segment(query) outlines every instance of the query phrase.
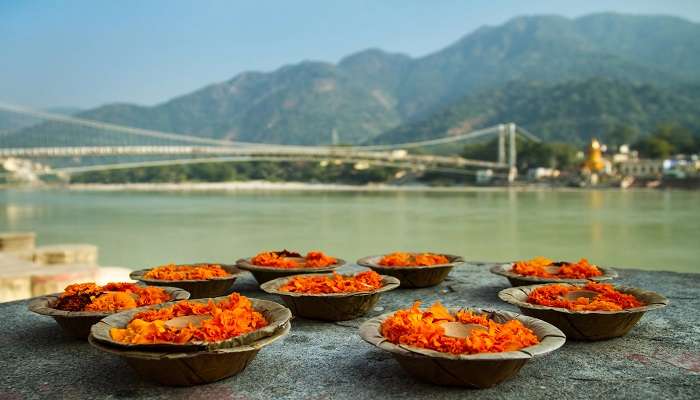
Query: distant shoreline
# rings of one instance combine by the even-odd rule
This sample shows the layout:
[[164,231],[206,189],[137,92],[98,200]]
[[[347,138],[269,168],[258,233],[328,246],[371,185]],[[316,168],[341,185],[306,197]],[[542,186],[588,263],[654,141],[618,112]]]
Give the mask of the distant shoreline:
[[[359,185],[315,183],[294,182],[241,181],[239,182],[216,182],[152,183],[91,184],[45,185],[33,187],[37,189],[60,189],[80,191],[133,191],[137,192],[158,191],[164,192],[209,191],[305,191],[328,192],[491,192],[514,191],[528,192],[545,191],[570,191],[595,190],[622,190],[616,187],[606,187],[584,188],[523,184],[511,186],[436,186],[413,185],[399,186],[381,184]],[[635,188],[626,190],[642,191],[658,189]],[[11,186],[4,186],[4,188],[11,188]]]

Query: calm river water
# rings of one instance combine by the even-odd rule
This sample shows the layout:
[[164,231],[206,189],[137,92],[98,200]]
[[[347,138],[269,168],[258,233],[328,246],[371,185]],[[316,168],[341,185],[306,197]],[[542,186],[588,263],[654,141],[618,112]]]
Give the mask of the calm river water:
[[262,250],[289,248],[304,251],[316,249],[350,260],[363,256],[397,250],[425,250],[463,255],[467,260],[500,261],[544,255],[555,259],[572,260],[584,257],[599,265],[681,271],[700,272],[700,192],[666,191],[472,191],[452,193],[421,192],[120,192],[0,189],[0,231],[36,231],[39,244],[92,243],[100,247],[100,264],[136,268],[171,262],[182,263],[202,261],[229,263]]

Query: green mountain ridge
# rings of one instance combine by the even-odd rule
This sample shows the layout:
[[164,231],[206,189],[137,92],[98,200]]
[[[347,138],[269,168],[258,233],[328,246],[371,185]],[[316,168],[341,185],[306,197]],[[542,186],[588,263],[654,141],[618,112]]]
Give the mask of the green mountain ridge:
[[[150,107],[127,104],[111,104],[80,113],[81,117],[130,126],[215,138],[223,138],[249,142],[299,144],[330,144],[336,136],[340,143],[362,143],[378,137],[387,138],[400,126],[420,121],[467,96],[514,81],[539,81],[545,84],[600,77],[654,85],[662,88],[673,87],[686,82],[700,82],[700,25],[675,17],[597,14],[575,19],[553,16],[517,17],[500,26],[480,28],[441,50],[420,58],[373,49],[362,51],[343,58],[337,64],[307,61],[282,67],[272,72],[245,72],[228,81],[207,86],[196,91]],[[117,134],[51,123],[46,123],[3,136],[1,145],[60,145],[81,143],[100,144],[124,144],[124,138]],[[132,138],[136,142],[150,144],[151,140]],[[489,120],[487,109],[479,119]]]
[[375,138],[373,143],[399,143],[440,137],[511,121],[515,122],[542,139],[581,144],[593,138],[606,139],[606,135],[618,127],[624,126],[638,132],[649,132],[661,123],[672,122],[700,132],[700,84],[688,85],[681,88],[664,88],[651,85],[604,78],[592,78],[587,80],[552,83],[514,81],[495,89],[487,90],[464,98],[441,111],[419,121],[403,125]]
[[[598,77],[615,78],[666,85],[687,80],[698,80],[697,68],[688,67],[681,71],[672,64],[700,66],[700,57],[689,54],[691,50],[700,48],[693,38],[700,34],[699,25],[668,17],[643,17],[608,14],[598,14],[573,20],[556,16],[518,17],[499,27],[484,27],[440,51],[417,61],[407,77],[404,98],[413,93],[421,93],[420,99],[403,102],[404,114],[425,115],[471,92],[516,80],[535,80],[551,82]],[[656,41],[665,43],[671,50],[678,41],[688,48],[681,54],[667,54],[663,46],[655,46],[657,58],[668,57],[676,61],[669,66],[650,61],[646,55],[647,37],[654,35],[655,25],[664,24],[669,20],[684,26],[689,25],[693,33],[682,30],[684,38],[664,38]],[[612,31],[635,31],[636,43],[622,46]],[[649,32],[642,34],[636,26],[648,25]],[[601,27],[597,30],[590,28],[593,24]]]

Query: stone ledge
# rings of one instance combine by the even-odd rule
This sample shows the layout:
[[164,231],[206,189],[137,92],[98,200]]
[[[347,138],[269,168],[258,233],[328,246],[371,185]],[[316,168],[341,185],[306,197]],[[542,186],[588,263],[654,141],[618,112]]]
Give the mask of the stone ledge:
[[[366,319],[410,304],[419,298],[428,304],[438,299],[448,306],[470,306],[498,308],[515,311],[514,307],[499,301],[497,291],[508,286],[507,279],[489,274],[487,265],[470,264],[455,269],[447,281],[436,287],[410,290],[400,289],[384,294],[375,309],[365,318],[337,323],[327,323],[296,319],[287,338],[261,351],[248,368],[239,375],[216,383],[188,388],[173,388],[158,386],[142,380],[120,359],[101,353],[83,342],[66,339],[53,320],[29,313],[26,301],[0,304],[6,326],[0,338],[0,386],[6,398],[97,398],[110,397],[168,399],[177,398],[200,399],[359,399],[370,398],[393,399],[522,399],[527,398],[588,399],[594,396],[607,399],[656,398],[695,399],[700,379],[700,349],[697,345],[700,302],[700,274],[621,270],[618,283],[658,291],[671,299],[671,305],[661,310],[647,313],[627,337],[596,343],[570,342],[555,353],[529,362],[515,378],[494,388],[480,391],[429,385],[411,380],[389,354],[379,351],[361,340],[355,329]],[[236,281],[235,289],[251,297],[279,300],[258,290],[250,275]],[[358,267],[347,267],[342,270],[352,270]]]

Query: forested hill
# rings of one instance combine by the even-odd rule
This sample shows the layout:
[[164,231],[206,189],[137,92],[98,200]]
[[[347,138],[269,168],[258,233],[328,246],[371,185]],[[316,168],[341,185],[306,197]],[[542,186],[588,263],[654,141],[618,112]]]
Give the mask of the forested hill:
[[[700,24],[674,17],[597,14],[574,19],[554,16],[531,16],[514,18],[502,25],[482,27],[443,49],[419,58],[372,49],[351,55],[336,63],[308,61],[282,67],[272,72],[248,72],[154,106],[113,104],[82,112],[79,116],[129,126],[252,142],[305,144],[329,144],[335,136],[342,143],[362,143],[390,131],[382,140],[395,137],[398,126],[425,118],[466,97],[481,113],[468,112],[468,117],[484,122],[499,117],[520,122],[536,131],[541,127],[547,135],[573,137],[590,135],[608,121],[608,117],[586,117],[582,108],[575,118],[569,113],[581,105],[600,116],[610,114],[615,118],[621,118],[622,107],[638,104],[639,110],[632,109],[633,121],[643,127],[654,121],[643,113],[663,116],[666,111],[650,109],[650,99],[636,101],[625,96],[667,96],[670,101],[690,107],[668,90],[688,82],[700,82]],[[109,144],[115,138],[86,129],[72,130],[61,124],[49,123],[26,128],[2,138],[13,145]],[[557,105],[548,97],[562,89],[569,109],[540,110],[539,114],[527,114],[528,104],[517,104],[517,99],[527,99],[539,105]],[[593,101],[584,94],[577,100],[569,88],[613,97]],[[475,93],[495,87],[497,91],[482,100],[492,108],[477,103]],[[499,86],[512,81],[537,81],[541,83],[505,88]],[[507,96],[508,107],[493,100],[515,89],[519,96]],[[659,88],[615,83],[622,79],[636,83],[651,84]],[[596,109],[608,105],[621,108],[609,112]],[[585,81],[595,76],[613,80]],[[584,81],[553,86],[574,79]],[[547,98],[536,98],[536,93],[546,93]],[[519,114],[506,114],[510,109]]]
[[531,132],[544,139],[580,144],[594,137],[605,139],[607,135],[622,125],[642,134],[650,132],[659,124],[670,122],[678,124],[700,133],[700,85],[685,85],[681,87],[664,88],[647,84],[636,84],[618,80],[594,78],[588,80],[559,83],[521,82],[512,82],[498,88],[483,91],[466,97],[436,113],[416,122],[403,125],[376,138],[375,143],[398,143],[462,133],[473,129],[511,121],[516,122]]

